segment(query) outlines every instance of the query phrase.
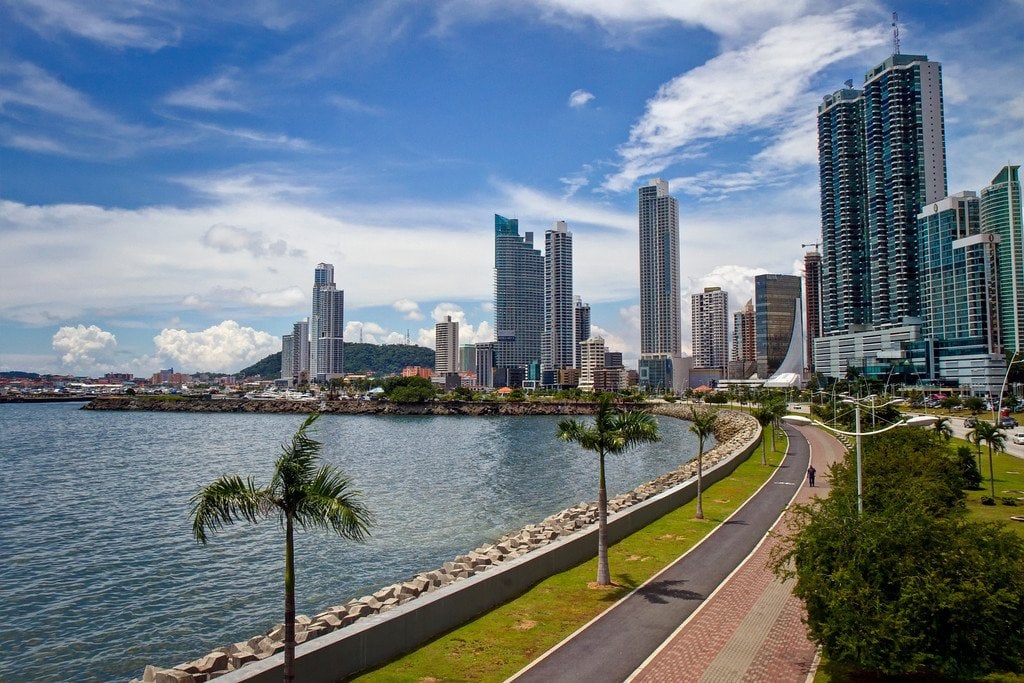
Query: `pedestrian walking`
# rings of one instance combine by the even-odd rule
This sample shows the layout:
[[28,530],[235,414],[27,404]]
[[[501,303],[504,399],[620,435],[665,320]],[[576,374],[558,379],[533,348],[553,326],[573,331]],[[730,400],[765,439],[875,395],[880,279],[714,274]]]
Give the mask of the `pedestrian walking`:
[[811,465],[809,467],[807,472],[809,485],[811,487],[815,487],[815,481],[816,469]]

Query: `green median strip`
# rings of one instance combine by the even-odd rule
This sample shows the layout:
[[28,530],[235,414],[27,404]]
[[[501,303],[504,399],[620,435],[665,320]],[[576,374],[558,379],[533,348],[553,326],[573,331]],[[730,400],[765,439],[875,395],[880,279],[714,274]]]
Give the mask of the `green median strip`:
[[525,594],[440,637],[403,657],[356,678],[360,682],[395,681],[449,682],[456,681],[503,681],[605,610],[629,592],[666,567],[717,527],[757,490],[774,472],[786,449],[785,437],[779,439],[779,450],[772,452],[769,432],[768,467],[760,465],[760,447],[727,478],[705,489],[703,500],[705,521],[694,520],[696,501],[688,503],[609,548],[612,579],[619,587],[601,590],[588,588],[596,573],[596,558],[542,581]]

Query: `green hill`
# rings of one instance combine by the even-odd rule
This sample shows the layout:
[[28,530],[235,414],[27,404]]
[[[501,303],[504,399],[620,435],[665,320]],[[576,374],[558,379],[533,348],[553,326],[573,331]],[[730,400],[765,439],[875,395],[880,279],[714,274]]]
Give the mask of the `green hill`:
[[[380,375],[395,374],[400,372],[404,367],[411,366],[433,367],[435,356],[433,349],[412,345],[399,344],[387,345],[378,345],[366,343],[346,343],[344,347],[345,359],[345,372],[350,373],[363,373],[374,372]],[[262,379],[274,379],[280,377],[281,351],[266,357],[254,364],[242,369],[236,373],[239,377],[247,377],[259,375]]]

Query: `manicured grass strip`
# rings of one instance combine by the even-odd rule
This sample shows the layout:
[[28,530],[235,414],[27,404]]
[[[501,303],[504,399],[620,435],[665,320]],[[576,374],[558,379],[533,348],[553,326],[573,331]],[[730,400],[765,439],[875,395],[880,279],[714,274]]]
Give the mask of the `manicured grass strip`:
[[525,594],[438,638],[418,650],[355,679],[362,682],[393,681],[502,681],[528,664],[672,562],[712,531],[754,493],[773,474],[788,446],[784,435],[778,442],[781,450],[773,451],[768,433],[768,467],[760,465],[760,447],[728,477],[705,490],[703,498],[705,521],[694,520],[696,501],[688,503],[614,545],[608,550],[612,579],[620,587],[609,589],[591,589],[586,586],[596,578],[596,558],[541,582]]
[[[996,506],[986,506],[981,504],[981,498],[990,495],[989,465],[987,445],[983,444],[981,449],[980,468],[982,475],[981,489],[976,491],[966,491],[966,505],[971,519],[1006,522],[1009,529],[1024,536],[1024,522],[1011,521],[1010,516],[1024,516],[1024,460],[1001,452],[993,454]],[[977,446],[962,439],[951,439],[953,450],[962,445],[970,446],[972,453],[977,454]],[[1015,499],[1018,504],[1014,506],[1003,505],[1003,497]]]

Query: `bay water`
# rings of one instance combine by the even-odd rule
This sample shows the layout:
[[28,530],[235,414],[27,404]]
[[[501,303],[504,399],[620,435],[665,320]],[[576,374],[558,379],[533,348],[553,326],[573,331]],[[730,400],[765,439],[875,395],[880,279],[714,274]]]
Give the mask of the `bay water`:
[[[266,632],[283,614],[283,532],[275,519],[224,528],[207,546],[198,546],[191,535],[188,498],[225,473],[252,477],[266,485],[279,450],[305,419],[300,415],[108,412],[79,410],[80,404],[4,404],[0,406],[0,680],[10,683],[25,681],[123,681],[140,676],[145,664],[172,666],[206,654],[211,649]],[[326,416],[318,421],[315,436],[324,443],[324,459],[350,475],[375,517],[369,542],[359,545],[322,532],[299,532],[296,543],[297,611],[309,615],[411,576],[569,506],[597,498],[596,455],[554,438],[559,417]],[[696,454],[696,440],[682,420],[658,418],[663,440],[607,459],[610,497],[675,468]]]

